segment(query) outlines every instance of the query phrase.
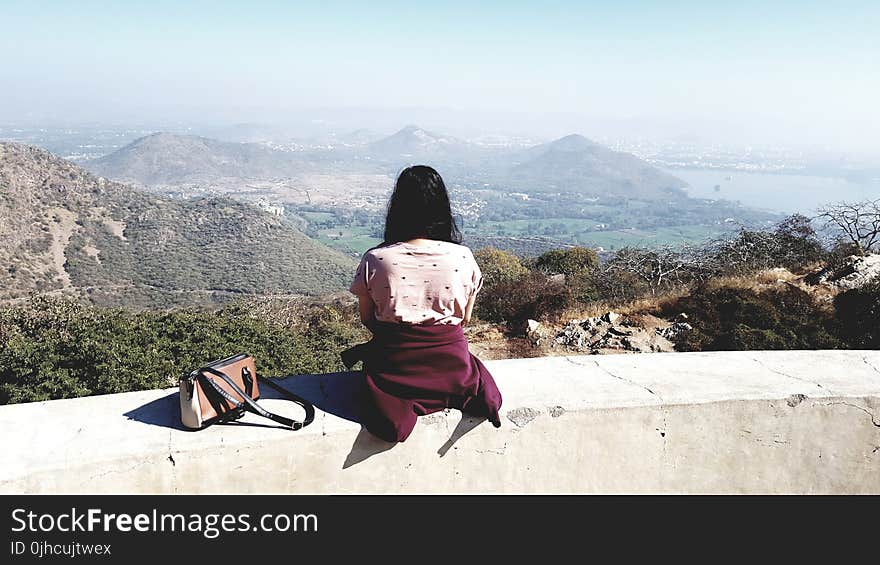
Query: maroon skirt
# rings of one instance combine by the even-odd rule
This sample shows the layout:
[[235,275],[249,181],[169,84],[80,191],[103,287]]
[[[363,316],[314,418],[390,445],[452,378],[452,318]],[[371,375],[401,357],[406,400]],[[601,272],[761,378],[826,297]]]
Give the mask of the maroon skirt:
[[496,427],[500,426],[499,411],[503,400],[492,376],[479,359],[469,353],[467,341],[460,325],[418,325],[378,323],[372,328],[373,336],[370,342],[352,348],[342,353],[344,363],[350,367],[358,360],[362,360],[369,400],[375,407],[363,423],[372,434],[391,442],[402,442],[411,434],[418,416],[453,407],[471,415],[488,418]]

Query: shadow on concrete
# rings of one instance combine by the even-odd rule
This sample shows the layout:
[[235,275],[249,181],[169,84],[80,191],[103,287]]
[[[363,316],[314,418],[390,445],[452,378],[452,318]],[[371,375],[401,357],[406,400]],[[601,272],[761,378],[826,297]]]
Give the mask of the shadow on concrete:
[[[358,370],[346,372],[293,376],[276,379],[277,384],[309,401],[317,408],[323,411],[353,422],[363,424],[368,416],[370,404],[366,400],[367,387],[364,374]],[[284,398],[281,394],[275,391],[270,387],[265,386],[260,389],[263,398]]]
[[369,432],[366,428],[362,426],[342,467],[345,469],[362,462],[372,456],[389,450],[396,446],[396,443],[385,441]]
[[440,457],[444,456],[460,438],[487,420],[485,417],[475,417],[462,413],[461,418],[452,433],[449,439],[439,448],[437,452]]
[[[279,385],[311,402],[316,408],[344,419],[362,424],[366,421],[371,404],[365,401],[366,386],[363,373],[358,371],[310,375],[301,375],[274,379]],[[173,392],[166,396],[143,405],[123,414],[127,418],[151,425],[181,430],[187,430],[180,421],[179,392]],[[285,399],[282,394],[267,386],[260,387],[261,399]],[[265,424],[234,421],[218,425],[234,425],[279,427],[267,419]],[[279,408],[278,413],[294,417],[302,411],[295,405],[291,407],[293,413]]]
[[173,392],[161,398],[157,399],[123,414],[127,418],[151,425],[171,428],[181,430],[188,430],[182,424],[180,417],[179,392]]

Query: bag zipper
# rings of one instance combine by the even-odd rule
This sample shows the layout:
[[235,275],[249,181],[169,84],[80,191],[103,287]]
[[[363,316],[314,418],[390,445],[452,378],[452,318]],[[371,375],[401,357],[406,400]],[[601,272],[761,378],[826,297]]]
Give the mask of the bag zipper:
[[244,353],[240,353],[221,359],[215,360],[202,366],[207,367],[218,368],[227,365],[245,358],[249,356],[248,354]]
[[[243,359],[249,356],[247,353],[240,353],[228,357],[214,360],[202,366],[205,367],[219,368]],[[184,377],[188,401],[192,399],[194,392],[195,381],[201,368],[191,372],[187,377]]]

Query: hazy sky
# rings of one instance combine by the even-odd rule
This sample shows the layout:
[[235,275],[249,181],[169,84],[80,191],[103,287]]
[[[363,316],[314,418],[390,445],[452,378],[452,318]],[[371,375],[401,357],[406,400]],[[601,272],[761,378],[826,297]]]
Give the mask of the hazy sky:
[[[819,144],[880,154],[880,1],[637,1],[443,2],[323,1],[76,1],[0,0],[0,120],[181,120],[270,121],[317,108],[442,108],[478,126],[482,117],[490,128],[506,123],[515,132],[519,115],[525,130],[546,118],[549,129],[626,127],[667,133]],[[419,113],[400,116],[406,124]]]

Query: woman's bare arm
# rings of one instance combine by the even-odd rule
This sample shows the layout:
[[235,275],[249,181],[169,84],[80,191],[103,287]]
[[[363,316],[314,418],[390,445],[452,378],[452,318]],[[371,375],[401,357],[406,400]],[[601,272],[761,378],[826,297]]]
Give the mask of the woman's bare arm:
[[473,293],[470,297],[466,305],[464,315],[462,322],[462,325],[466,325],[470,323],[475,302],[476,298],[476,293]]

